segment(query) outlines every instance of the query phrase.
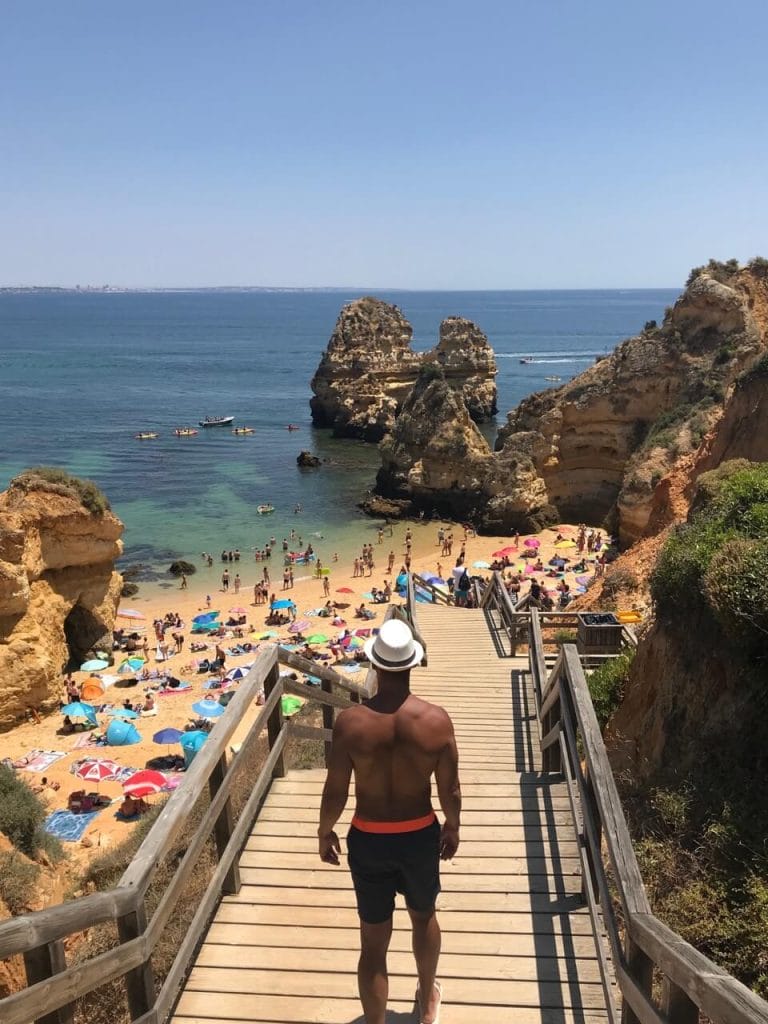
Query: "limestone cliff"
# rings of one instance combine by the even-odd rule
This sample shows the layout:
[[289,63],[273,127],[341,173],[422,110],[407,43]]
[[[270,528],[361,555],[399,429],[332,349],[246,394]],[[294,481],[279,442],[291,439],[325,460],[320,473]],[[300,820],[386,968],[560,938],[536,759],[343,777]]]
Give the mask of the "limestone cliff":
[[102,635],[112,630],[122,579],[114,570],[114,562],[122,550],[123,523],[108,510],[96,515],[88,511],[77,498],[47,490],[31,490],[12,485],[0,498],[0,729],[11,727],[30,705],[46,710],[57,706],[61,688],[61,673],[71,657],[81,658]]
[[508,415],[508,424],[498,433],[497,450],[511,452],[523,444],[530,449],[530,433],[536,436],[534,463],[550,504],[555,507],[559,518],[600,522],[615,510],[620,538],[625,545],[641,535],[648,521],[655,487],[679,455],[696,448],[717,417],[729,384],[768,346],[768,317],[764,316],[768,297],[768,283],[763,275],[747,268],[718,279],[707,270],[694,278],[666,316],[661,328],[650,324],[641,334],[621,343],[614,352],[562,387],[530,396]]
[[398,308],[373,297],[365,297],[354,301],[343,308],[311,384],[314,395],[310,402],[314,425],[332,427],[335,435],[378,441],[392,429],[402,406],[413,386],[421,366],[428,362],[441,364],[448,381],[464,394],[473,417],[480,422],[496,412],[495,361],[486,337],[471,321],[456,317],[442,322],[438,346],[426,353],[416,353],[411,347],[412,327]]

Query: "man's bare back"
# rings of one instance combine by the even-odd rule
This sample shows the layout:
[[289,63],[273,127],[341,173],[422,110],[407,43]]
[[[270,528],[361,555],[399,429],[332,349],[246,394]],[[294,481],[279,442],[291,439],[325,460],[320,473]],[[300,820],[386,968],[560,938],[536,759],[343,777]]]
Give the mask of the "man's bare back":
[[374,821],[396,821],[413,819],[428,813],[431,808],[431,776],[437,770],[441,756],[453,740],[453,729],[448,715],[444,710],[409,693],[399,704],[376,695],[369,703],[345,710],[338,718],[334,742],[341,742],[352,764],[355,778],[356,812],[360,817]]

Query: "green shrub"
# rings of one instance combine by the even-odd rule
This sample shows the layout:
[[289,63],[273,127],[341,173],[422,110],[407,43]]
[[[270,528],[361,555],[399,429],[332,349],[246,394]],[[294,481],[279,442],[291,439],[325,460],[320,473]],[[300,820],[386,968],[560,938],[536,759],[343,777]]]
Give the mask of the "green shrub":
[[749,270],[757,277],[766,278],[768,277],[768,259],[759,256],[751,259],[747,265]]
[[81,479],[58,467],[39,466],[26,470],[11,481],[9,487],[26,492],[33,491],[40,491],[59,494],[79,501],[81,505],[94,515],[101,515],[110,508],[107,498],[93,481]]
[[651,332],[657,330],[658,325],[656,320],[652,319],[644,323],[643,332]]
[[602,588],[603,595],[609,598],[615,598],[618,593],[622,591],[631,591],[637,589],[639,582],[635,574],[630,569],[617,567],[612,569],[605,575]]
[[768,532],[762,541],[735,539],[726,543],[713,556],[703,578],[704,592],[716,618],[726,636],[741,648],[745,655],[764,659],[768,654]]
[[17,849],[29,857],[34,857],[39,847],[39,837],[47,812],[45,806],[25,783],[10,769],[0,765],[0,830]]
[[768,353],[764,353],[739,376],[737,383],[740,388],[752,381],[768,377]]
[[577,631],[568,629],[559,629],[554,632],[553,642],[559,646],[566,644],[576,643],[577,637]]
[[587,682],[600,728],[604,729],[607,723],[621,701],[634,657],[635,649],[631,648],[616,657],[604,662],[600,667],[589,674],[587,678]]
[[38,866],[15,851],[0,851],[0,899],[6,904],[12,915],[19,915],[28,910],[35,894],[35,890],[40,871]]

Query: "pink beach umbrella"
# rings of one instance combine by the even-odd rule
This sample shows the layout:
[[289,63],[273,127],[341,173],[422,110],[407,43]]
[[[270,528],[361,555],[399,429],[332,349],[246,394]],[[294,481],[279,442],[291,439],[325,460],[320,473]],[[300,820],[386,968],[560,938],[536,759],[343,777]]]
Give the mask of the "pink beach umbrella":
[[523,542],[524,547],[536,548],[540,548],[540,541],[534,537],[526,538]]

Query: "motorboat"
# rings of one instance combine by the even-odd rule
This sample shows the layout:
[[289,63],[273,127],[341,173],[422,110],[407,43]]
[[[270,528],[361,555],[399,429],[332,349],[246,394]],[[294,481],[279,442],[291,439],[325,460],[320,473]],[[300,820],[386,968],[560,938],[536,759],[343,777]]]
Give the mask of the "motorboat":
[[255,433],[255,428],[249,427],[237,427],[232,429],[232,435],[250,435]]
[[522,358],[518,361],[522,364],[532,364],[534,361],[532,357],[524,357],[526,358]]
[[270,514],[275,511],[274,506],[270,504],[261,504],[257,506],[257,513],[261,515]]
[[232,424],[234,420],[234,416],[216,417],[212,417],[208,416],[199,422],[199,426],[204,428],[226,426]]
[[551,375],[549,376],[545,376],[545,380],[552,382],[558,382],[562,380],[561,376]]
[[136,440],[144,440],[155,439],[159,436],[157,432],[140,432],[133,436]]
[[198,435],[198,430],[190,427],[186,427],[184,428],[176,428],[173,432],[175,436],[180,437],[190,437]]

